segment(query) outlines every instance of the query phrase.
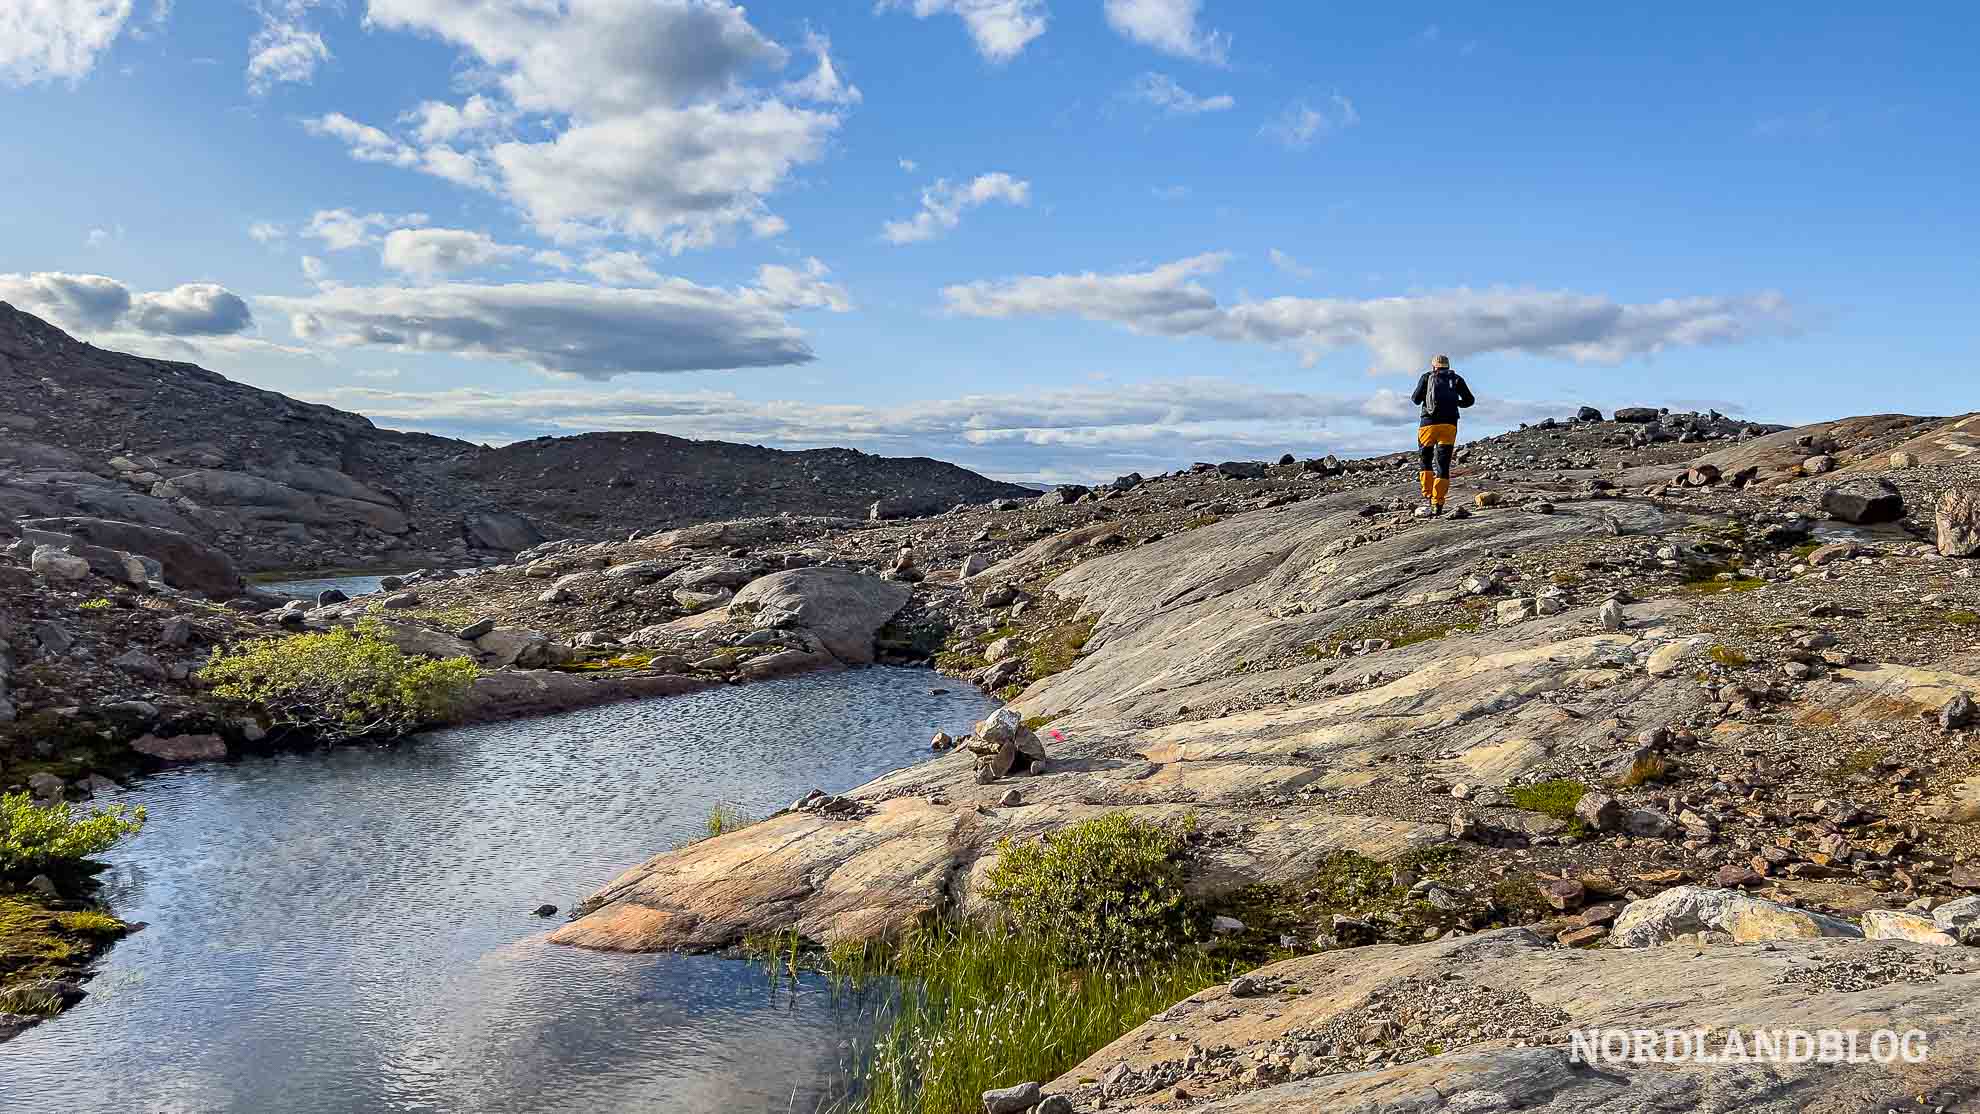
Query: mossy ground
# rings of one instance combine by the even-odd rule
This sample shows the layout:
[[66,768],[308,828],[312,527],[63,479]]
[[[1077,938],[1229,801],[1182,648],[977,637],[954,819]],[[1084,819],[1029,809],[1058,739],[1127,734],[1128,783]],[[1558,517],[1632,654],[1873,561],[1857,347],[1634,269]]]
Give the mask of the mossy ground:
[[0,1012],[44,1014],[57,1011],[61,1004],[41,998],[32,999],[16,989],[26,983],[49,978],[73,979],[82,967],[130,930],[128,925],[105,913],[91,909],[70,907],[67,903],[53,903],[33,892],[0,891]]
[[1571,821],[1575,819],[1575,807],[1588,788],[1585,784],[1569,779],[1554,779],[1531,784],[1512,787],[1507,794],[1515,807],[1528,811],[1540,813],[1558,819]]
[[1097,620],[1090,616],[1077,616],[1067,622],[1043,629],[1034,637],[1029,652],[1032,679],[1037,680],[1062,672],[1072,666],[1090,638]]

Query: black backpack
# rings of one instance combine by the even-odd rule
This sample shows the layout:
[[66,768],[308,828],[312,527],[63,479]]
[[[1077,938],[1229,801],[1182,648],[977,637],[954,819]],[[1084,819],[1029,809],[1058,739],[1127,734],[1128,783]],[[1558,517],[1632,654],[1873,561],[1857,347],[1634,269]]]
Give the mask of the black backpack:
[[1440,369],[1429,372],[1421,410],[1424,417],[1454,413],[1457,407],[1457,390],[1455,373],[1447,369]]

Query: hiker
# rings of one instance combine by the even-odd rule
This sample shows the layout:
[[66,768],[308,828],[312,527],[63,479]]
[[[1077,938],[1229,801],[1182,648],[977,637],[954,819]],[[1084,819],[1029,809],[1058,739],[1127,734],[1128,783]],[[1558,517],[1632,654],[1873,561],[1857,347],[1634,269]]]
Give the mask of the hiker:
[[1421,407],[1419,435],[1421,489],[1430,515],[1441,515],[1448,491],[1460,409],[1473,406],[1475,399],[1463,378],[1452,370],[1448,355],[1436,355],[1430,369],[1420,379],[1411,399]]

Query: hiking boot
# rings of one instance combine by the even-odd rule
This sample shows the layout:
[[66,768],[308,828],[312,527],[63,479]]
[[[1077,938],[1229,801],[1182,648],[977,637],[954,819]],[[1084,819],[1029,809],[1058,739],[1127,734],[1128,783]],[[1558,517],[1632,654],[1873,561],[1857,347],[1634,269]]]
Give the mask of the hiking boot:
[[1441,503],[1431,503],[1430,516],[1435,517],[1440,516],[1444,514],[1444,505]]

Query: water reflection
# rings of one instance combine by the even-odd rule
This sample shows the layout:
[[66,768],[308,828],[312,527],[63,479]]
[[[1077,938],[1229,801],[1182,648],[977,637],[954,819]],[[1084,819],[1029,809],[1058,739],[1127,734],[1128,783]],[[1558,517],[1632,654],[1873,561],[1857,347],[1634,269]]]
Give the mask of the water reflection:
[[655,849],[695,836],[716,802],[765,815],[813,786],[838,791],[925,756],[926,737],[938,727],[958,735],[992,706],[972,689],[932,695],[928,672],[870,668],[433,734],[405,745],[294,755],[166,773],[124,797],[150,808],[147,830],[115,854],[105,893],[121,914],[153,926],[115,947],[81,1007],[0,1047],[0,1109],[212,1111],[806,1111],[864,1029],[812,979],[778,989],[756,965],[706,957],[601,955],[545,946],[531,909],[545,900],[564,906]]

